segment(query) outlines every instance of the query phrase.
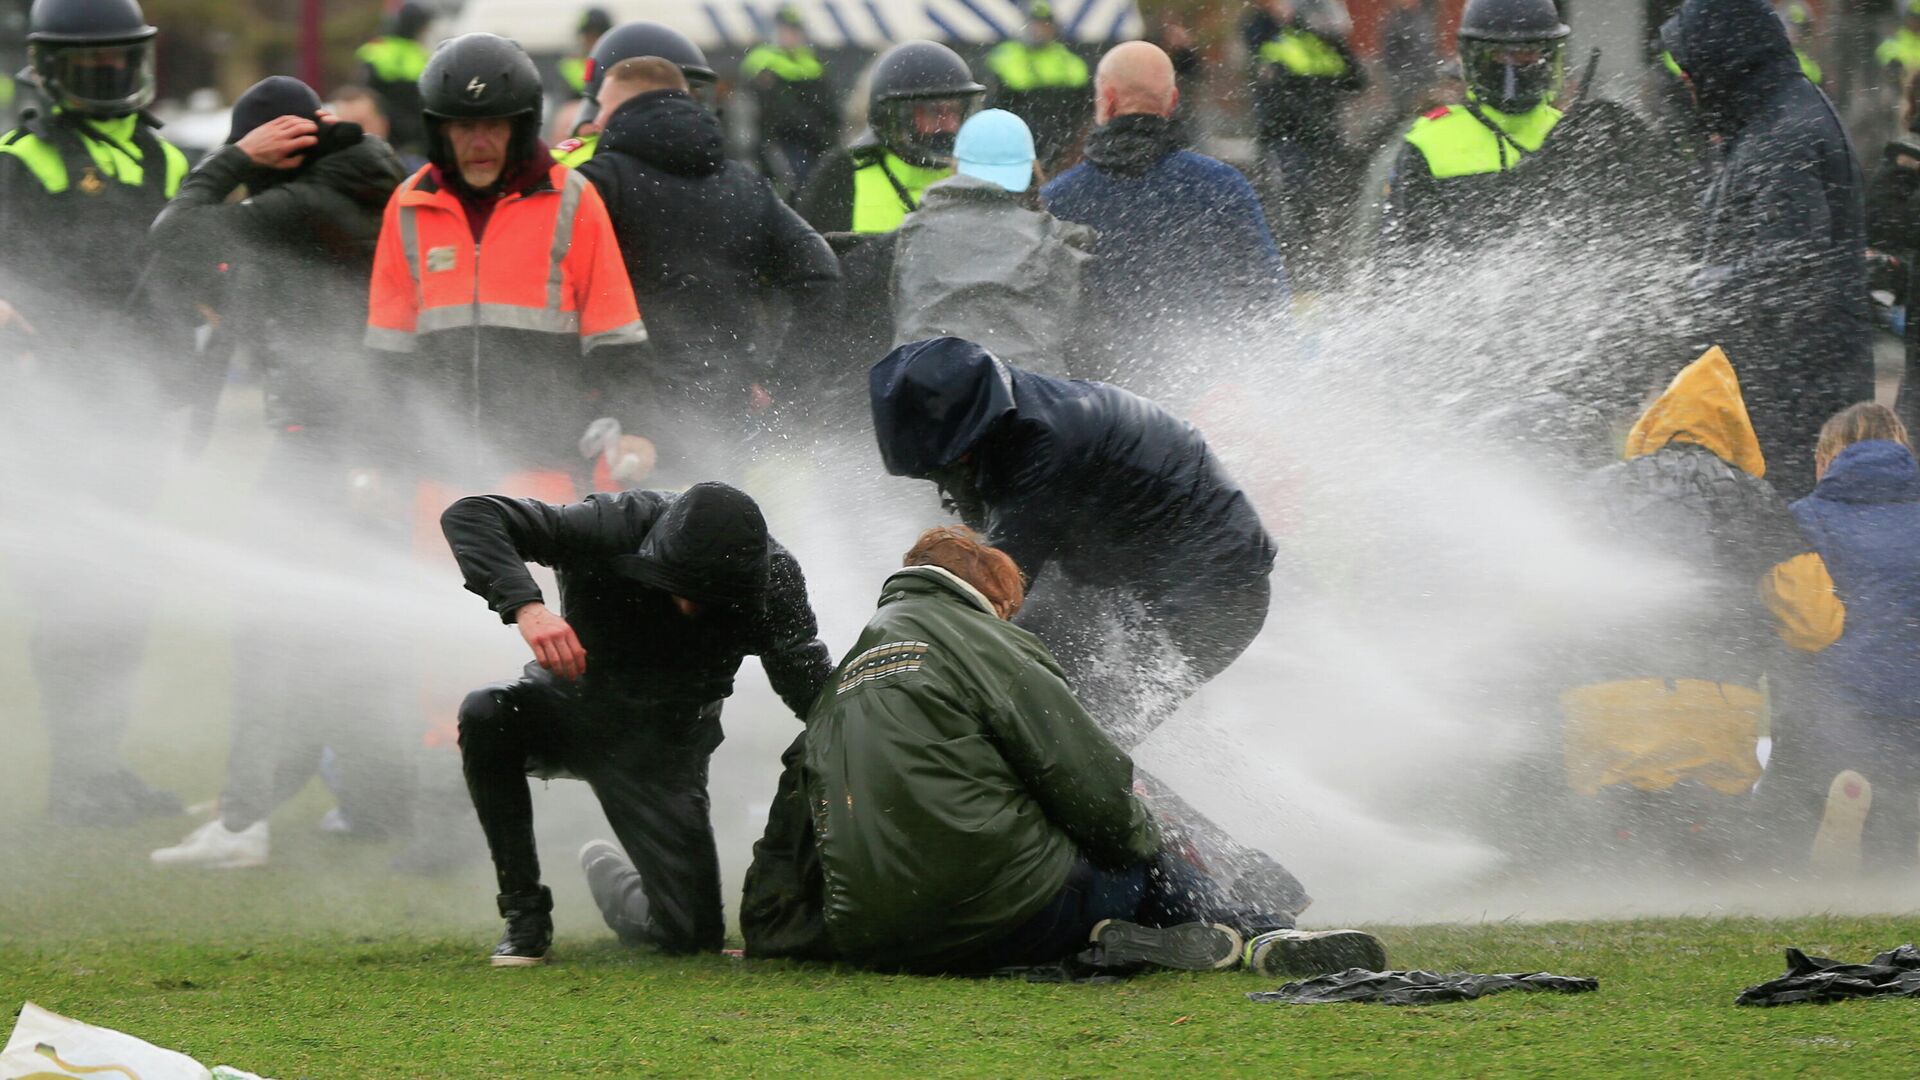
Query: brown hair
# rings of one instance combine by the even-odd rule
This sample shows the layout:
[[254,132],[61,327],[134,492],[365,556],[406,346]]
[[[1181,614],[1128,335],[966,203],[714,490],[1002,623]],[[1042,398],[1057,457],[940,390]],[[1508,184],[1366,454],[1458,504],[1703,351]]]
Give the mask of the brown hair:
[[904,557],[902,566],[934,566],[948,571],[974,587],[985,597],[1002,619],[1011,619],[1025,601],[1023,575],[1010,556],[988,545],[973,529],[958,525],[933,528],[923,533]]
[[656,56],[629,57],[612,66],[603,78],[603,82],[638,88],[643,91],[672,90],[688,90],[689,86],[683,71],[670,61]]
[[1816,465],[1822,470],[1846,448],[1861,441],[1874,440],[1894,441],[1911,449],[1911,440],[1905,425],[1892,410],[1870,401],[1853,404],[1827,420],[1820,429],[1815,454]]

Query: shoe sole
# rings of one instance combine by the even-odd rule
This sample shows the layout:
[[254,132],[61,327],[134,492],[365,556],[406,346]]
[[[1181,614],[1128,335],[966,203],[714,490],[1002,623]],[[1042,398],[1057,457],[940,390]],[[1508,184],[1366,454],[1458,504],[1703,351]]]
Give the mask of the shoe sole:
[[545,956],[538,957],[500,956],[496,955],[490,957],[490,967],[527,967],[544,966],[549,962]]
[[1820,825],[1810,851],[1810,864],[1815,870],[1826,873],[1858,873],[1862,863],[1861,841],[1863,828],[1872,804],[1872,786],[1864,776],[1853,770],[1844,770],[1831,783]]
[[191,859],[165,860],[153,856],[151,860],[155,866],[167,868],[213,870],[252,869],[267,866],[270,860],[268,856],[242,856],[210,861]]
[[1090,936],[1092,943],[1098,946],[1101,964],[1111,966],[1147,965],[1174,970],[1191,971],[1223,970],[1237,963],[1242,948],[1240,935],[1231,928],[1218,924],[1192,923],[1163,928],[1157,928],[1116,920],[1108,920],[1096,925]]
[[1355,968],[1376,971],[1387,971],[1387,957],[1383,945],[1370,934],[1352,930],[1334,930],[1315,932],[1302,932],[1297,936],[1281,938],[1256,946],[1248,962],[1249,969],[1262,975],[1285,976],[1310,976],[1335,973]]

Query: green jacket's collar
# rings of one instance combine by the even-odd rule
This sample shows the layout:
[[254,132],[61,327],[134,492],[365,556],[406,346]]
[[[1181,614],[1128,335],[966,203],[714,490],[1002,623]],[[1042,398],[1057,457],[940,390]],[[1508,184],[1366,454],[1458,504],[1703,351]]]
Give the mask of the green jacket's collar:
[[974,605],[987,614],[997,616],[992,605],[979,590],[958,576],[943,568],[932,566],[916,566],[904,568],[891,575],[883,588],[883,595],[900,587],[904,591],[925,592],[943,589]]

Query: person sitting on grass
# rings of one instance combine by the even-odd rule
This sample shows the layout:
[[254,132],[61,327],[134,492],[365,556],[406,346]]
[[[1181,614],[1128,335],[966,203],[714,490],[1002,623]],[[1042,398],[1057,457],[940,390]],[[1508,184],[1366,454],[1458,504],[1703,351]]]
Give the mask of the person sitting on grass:
[[[1224,969],[1240,962],[1274,973],[1385,967],[1378,941],[1354,930],[1308,933],[1286,929],[1244,940],[1240,929],[1271,927],[1274,915],[1233,911],[1219,886],[1163,845],[1161,830],[1134,788],[1133,764],[1074,698],[1056,661],[1036,637],[1008,621],[1025,599],[1021,572],[1011,559],[963,526],[924,532],[884,586],[877,611],[810,712],[749,880],[742,920],[750,955],[778,954],[765,946],[770,882],[787,881],[789,898],[813,897],[830,948],[815,952],[876,969],[960,973],[1060,963],[1076,956],[1100,968]],[[811,888],[776,869],[781,814],[810,812],[819,871]]]
[[1790,509],[1814,550],[1790,568],[1803,586],[1790,592],[1771,592],[1783,640],[1810,656],[1810,687],[1802,724],[1781,729],[1768,784],[1794,805],[1767,817],[1788,827],[1819,818],[1811,852],[1813,868],[1826,873],[1856,873],[1864,862],[1885,868],[1912,868],[1920,845],[1920,738],[1915,735],[1920,697],[1920,548],[1913,539],[1920,527],[1920,478],[1907,429],[1892,409],[1862,401],[1828,419],[1819,432],[1814,458],[1818,484]]

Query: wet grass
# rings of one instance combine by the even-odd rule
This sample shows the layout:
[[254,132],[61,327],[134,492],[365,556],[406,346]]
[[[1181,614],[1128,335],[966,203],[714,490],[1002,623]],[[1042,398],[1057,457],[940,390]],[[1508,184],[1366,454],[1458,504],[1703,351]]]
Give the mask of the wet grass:
[[1420,1008],[1258,1006],[1242,995],[1271,984],[1243,974],[1144,977],[1122,985],[1056,985],[878,976],[848,970],[717,958],[673,959],[622,949],[593,927],[577,891],[563,895],[559,963],[546,969],[493,971],[479,960],[496,928],[476,881],[421,882],[384,875],[385,849],[296,836],[282,842],[280,868],[224,874],[162,873],[141,865],[143,848],[179,832],[174,824],[110,836],[15,826],[0,834],[10,865],[0,890],[0,1003],[27,1001],[197,1056],[279,1077],[518,1077],[596,1075],[1349,1075],[1912,1075],[1918,1002],[1884,1001],[1766,1010],[1733,1008],[1739,989],[1779,973],[1785,945],[1853,958],[1920,937],[1920,917],[1693,920],[1379,928],[1398,966],[1485,971],[1546,970],[1599,977],[1597,995],[1508,995],[1474,1003]]

